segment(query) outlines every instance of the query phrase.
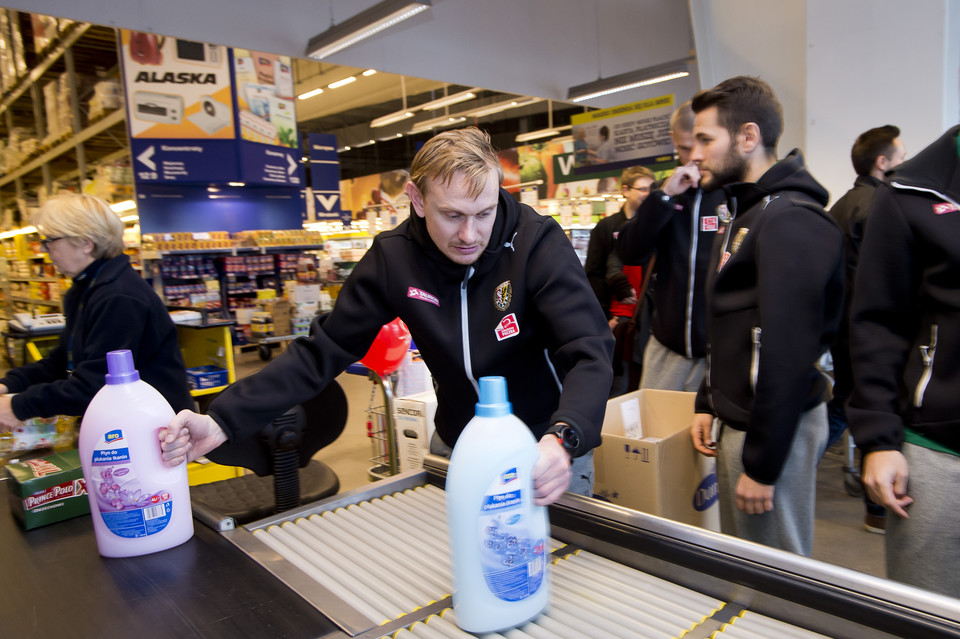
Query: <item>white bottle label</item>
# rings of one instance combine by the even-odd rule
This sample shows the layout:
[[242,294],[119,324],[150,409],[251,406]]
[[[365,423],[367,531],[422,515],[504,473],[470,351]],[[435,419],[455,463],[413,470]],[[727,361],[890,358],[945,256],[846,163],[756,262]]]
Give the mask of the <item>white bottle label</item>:
[[124,435],[120,428],[106,433],[92,450],[92,485],[87,488],[95,495],[100,513],[107,528],[119,537],[126,538],[145,537],[162,531],[170,522],[173,505],[170,493],[165,490],[150,495],[143,486],[134,469],[129,448],[124,445]]
[[506,601],[519,601],[534,595],[543,583],[545,539],[536,536],[525,516],[527,509],[523,508],[521,489],[522,482],[517,469],[511,468],[501,473],[485,492],[479,518],[481,547],[480,552],[485,581],[491,593]]

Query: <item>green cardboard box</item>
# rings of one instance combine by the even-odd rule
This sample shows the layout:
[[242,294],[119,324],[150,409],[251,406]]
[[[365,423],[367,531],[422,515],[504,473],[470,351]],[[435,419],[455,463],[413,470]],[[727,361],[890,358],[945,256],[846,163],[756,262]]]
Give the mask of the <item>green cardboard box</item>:
[[89,502],[78,451],[74,449],[42,458],[8,464],[6,470],[9,476],[8,489],[11,509],[15,517],[26,530],[89,513]]

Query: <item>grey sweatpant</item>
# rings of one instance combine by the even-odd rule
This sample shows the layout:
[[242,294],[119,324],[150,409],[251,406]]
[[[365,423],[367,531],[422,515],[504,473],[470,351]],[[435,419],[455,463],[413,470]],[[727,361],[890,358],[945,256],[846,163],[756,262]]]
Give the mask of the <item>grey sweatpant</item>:
[[888,510],[885,543],[888,578],[954,597],[960,596],[960,501],[960,457],[905,442],[902,451],[908,462],[909,476],[907,494],[915,500],[906,509],[910,519],[903,519]]
[[699,388],[706,372],[706,361],[703,357],[689,358],[673,351],[662,344],[651,334],[645,348],[642,374],[640,384],[640,389],[651,389],[696,392]]
[[825,449],[828,433],[826,404],[820,404],[801,415],[796,433],[783,469],[775,484],[774,509],[762,514],[747,514],[736,508],[736,485],[743,471],[742,452],[746,432],[722,425],[717,448],[717,468],[721,532],[741,538],[807,556],[812,554],[814,523],[817,466]]

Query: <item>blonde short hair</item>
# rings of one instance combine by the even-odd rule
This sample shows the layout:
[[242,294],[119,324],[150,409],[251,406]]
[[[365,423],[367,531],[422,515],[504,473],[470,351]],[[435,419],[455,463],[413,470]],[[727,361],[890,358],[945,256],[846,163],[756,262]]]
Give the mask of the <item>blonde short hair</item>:
[[410,179],[418,189],[422,196],[426,197],[426,185],[429,178],[448,185],[455,173],[462,173],[470,187],[469,193],[475,198],[483,191],[490,169],[497,169],[498,185],[503,183],[503,170],[496,151],[491,142],[489,134],[473,126],[461,129],[442,132],[429,140],[414,157],[410,171]]
[[94,243],[94,249],[91,254],[94,259],[115,257],[123,252],[123,223],[116,214],[103,199],[91,195],[70,194],[55,197],[49,200],[33,215],[32,222],[45,237],[63,237],[71,241],[86,239]]

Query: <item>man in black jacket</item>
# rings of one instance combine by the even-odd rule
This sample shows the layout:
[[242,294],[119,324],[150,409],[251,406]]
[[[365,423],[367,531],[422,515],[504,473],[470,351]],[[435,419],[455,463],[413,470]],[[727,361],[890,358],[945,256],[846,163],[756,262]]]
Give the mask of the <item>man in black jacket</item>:
[[171,466],[206,453],[225,441],[249,437],[288,408],[312,397],[350,364],[362,358],[382,326],[399,316],[407,325],[435,380],[438,404],[434,423],[444,445],[452,448],[474,412],[480,376],[504,375],[515,412],[539,441],[541,455],[534,472],[535,502],[549,504],[567,489],[590,495],[593,482],[592,449],[598,446],[606,399],[611,382],[613,337],[570,242],[557,222],[518,202],[501,188],[502,168],[487,134],[473,127],[439,134],[426,143],[414,158],[407,190],[415,213],[393,230],[379,234],[340,292],[334,309],[308,338],[299,339],[261,372],[237,382],[211,403],[206,417],[183,411],[161,435],[165,458]]
[[[812,553],[816,468],[827,440],[826,381],[815,365],[834,339],[842,309],[843,278],[842,233],[822,207],[829,200],[826,190],[807,172],[798,149],[777,162],[776,145],[782,129],[782,109],[771,88],[758,78],[736,77],[695,95],[691,106],[696,114],[693,159],[699,170],[699,185],[706,189],[725,189],[729,210],[715,249],[715,261],[707,291],[708,370],[696,400],[696,414],[691,430],[695,447],[705,455],[717,457],[721,530],[740,537],[806,555]],[[720,434],[715,441],[710,430],[715,419],[719,420]]]
[[713,241],[720,227],[716,209],[726,201],[721,190],[706,191],[696,186],[699,176],[697,167],[689,158],[694,144],[693,131],[694,115],[688,100],[671,115],[670,134],[678,157],[679,167],[641,205],[636,214],[620,231],[617,241],[618,254],[626,265],[644,265],[656,256],[652,289],[653,309],[650,337],[644,350],[641,388],[684,391],[697,391],[706,369],[705,286]]
[[[872,199],[876,188],[881,184],[886,173],[903,162],[906,153],[904,143],[899,139],[900,129],[892,124],[870,129],[858,136],[851,150],[851,158],[857,177],[853,188],[836,202],[829,212],[844,233],[845,273],[845,298],[843,319],[834,344],[831,348],[834,379],[832,398],[828,403],[829,432],[828,447],[841,436],[847,425],[845,406],[852,389],[853,382],[849,350],[849,310],[862,240]],[[885,524],[885,512],[883,507],[874,503],[865,495],[866,508],[865,527],[869,531],[883,534]]]
[[960,527],[956,526],[960,503],[960,348],[960,305],[957,300],[960,286],[960,126],[955,126],[916,156],[900,165],[876,190],[862,246],[854,290],[851,319],[851,355],[854,379],[853,393],[847,408],[851,431],[864,456],[863,482],[872,499],[888,508],[885,545],[888,577],[952,596],[960,594]]

